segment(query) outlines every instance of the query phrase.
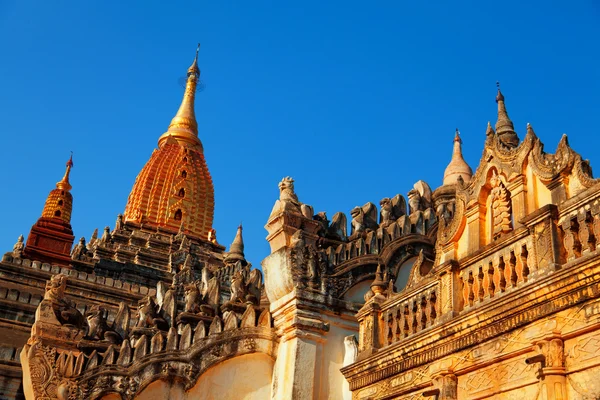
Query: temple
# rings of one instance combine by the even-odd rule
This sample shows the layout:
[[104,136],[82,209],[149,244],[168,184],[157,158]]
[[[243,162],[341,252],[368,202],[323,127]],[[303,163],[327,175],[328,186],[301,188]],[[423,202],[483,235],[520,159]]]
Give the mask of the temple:
[[218,242],[213,227],[214,189],[205,158],[193,104],[200,75],[196,51],[180,107],[134,183],[123,214],[118,214],[114,226],[75,241],[71,224],[73,198],[69,189],[78,182],[71,157],[64,176],[49,194],[40,218],[0,261],[0,398],[77,400],[160,399],[280,400],[355,399],[600,399],[600,181],[593,178],[590,164],[571,148],[564,135],[554,153],[545,152],[542,142],[529,123],[521,140],[510,120],[502,91],[497,90],[497,122],[481,132],[482,158],[474,170],[463,160],[460,133],[456,129],[448,166],[438,177],[442,184],[434,190],[416,175],[414,185],[381,200],[378,207],[365,196],[366,203],[344,213],[317,212],[295,192],[293,177],[284,177],[278,185],[280,193],[265,224],[270,250],[259,270],[246,260],[242,226],[232,228],[229,249]]

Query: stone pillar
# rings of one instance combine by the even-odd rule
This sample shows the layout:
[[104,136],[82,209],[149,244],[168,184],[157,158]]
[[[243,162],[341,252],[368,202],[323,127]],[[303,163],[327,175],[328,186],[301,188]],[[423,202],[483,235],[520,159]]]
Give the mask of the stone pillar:
[[344,378],[340,371],[344,360],[344,337],[357,333],[358,327],[353,315],[358,311],[357,307],[306,287],[301,278],[307,271],[306,260],[302,255],[304,247],[299,247],[301,240],[296,238],[292,248],[283,247],[266,257],[262,264],[265,281],[266,292],[270,302],[270,311],[274,321],[274,326],[280,339],[272,382],[272,400],[285,400],[289,399],[312,400],[327,398],[342,398]]
[[523,224],[528,227],[533,234],[533,243],[535,262],[530,265],[531,278],[546,273],[548,269],[552,270],[558,265],[565,261],[560,246],[560,236],[557,228],[558,210],[556,205],[548,204],[533,212],[522,220]]
[[320,227],[319,222],[305,217],[303,215],[293,212],[285,211],[271,215],[265,227],[268,232],[267,240],[270,245],[272,254],[280,249],[291,245],[292,237],[297,231],[302,230],[304,239],[307,245],[314,245],[319,236],[316,233]]
[[374,297],[363,306],[357,315],[358,323],[359,321],[359,351],[358,358],[359,360],[367,357],[375,353],[382,345],[382,339],[380,334],[381,312],[380,303],[385,299],[379,299],[378,297]]
[[[485,228],[482,232],[480,219],[485,219],[485,215],[482,215],[480,208],[480,204],[474,204],[466,210],[465,214],[467,221],[467,226],[466,226],[468,242],[466,255],[471,254],[476,251],[481,247],[481,235],[486,235]],[[485,238],[484,242],[487,242],[487,238]]]
[[272,388],[272,399],[277,400],[293,399],[304,400],[320,399],[323,370],[322,354],[325,335],[330,328],[323,320],[320,313],[310,310],[310,303],[304,299],[299,298],[295,291],[271,304],[271,310],[274,320],[274,325],[281,337],[274,372]]
[[459,269],[458,262],[451,260],[438,267],[438,273],[440,281],[440,288],[439,299],[440,309],[438,310],[440,321],[446,321],[454,317],[461,310],[462,294],[460,290],[458,273]]
[[534,345],[537,355],[526,360],[530,363],[539,363],[540,367],[538,374],[540,389],[540,397],[549,400],[567,400],[566,376],[564,350],[564,344],[559,335],[553,335],[544,339],[536,341]]
[[507,189],[510,193],[511,199],[511,204],[515,229],[522,226],[521,220],[527,215],[527,203],[525,181],[525,177],[522,175],[512,181],[507,185]]
[[434,386],[439,392],[437,396],[437,400],[458,400],[457,389],[457,377],[450,371],[445,371],[439,373],[432,377],[432,379]]

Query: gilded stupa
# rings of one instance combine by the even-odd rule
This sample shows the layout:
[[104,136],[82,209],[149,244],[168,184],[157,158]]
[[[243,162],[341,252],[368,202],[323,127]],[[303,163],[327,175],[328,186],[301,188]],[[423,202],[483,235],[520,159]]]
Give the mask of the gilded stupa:
[[198,47],[194,61],[187,71],[187,80],[184,96],[178,111],[166,131],[158,140],[158,146],[138,176],[128,199],[124,215],[124,221],[177,232],[181,227],[190,236],[206,240],[212,227],[214,211],[214,189],[211,177],[204,157],[202,144],[198,136],[198,127],[194,110],[195,94],[200,74],[198,66]]

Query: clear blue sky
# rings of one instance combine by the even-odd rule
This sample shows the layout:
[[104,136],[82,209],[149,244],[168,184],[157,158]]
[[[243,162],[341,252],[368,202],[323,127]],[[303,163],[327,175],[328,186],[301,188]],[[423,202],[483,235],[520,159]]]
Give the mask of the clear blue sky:
[[183,90],[178,83],[192,60],[197,42],[201,42],[200,66],[206,89],[199,95],[196,106],[200,135],[216,192],[215,223],[219,242],[229,246],[239,222],[243,220],[247,257],[256,267],[269,252],[264,226],[278,194],[277,182],[284,176],[294,176],[300,200],[332,215],[358,205],[408,191],[419,178],[438,188],[451,153],[454,128],[462,130],[466,161],[475,169],[481,156],[487,121],[496,119],[495,82],[500,80],[510,115],[521,138],[529,121],[551,152],[563,133],[568,133],[571,145],[600,172],[598,113],[600,106],[600,4],[597,0],[565,1],[494,1],[328,2],[191,2],[176,6],[159,1],[117,2],[0,1],[0,128],[2,132],[0,246],[8,252],[20,233],[26,234],[40,215],[47,194],[62,175],[70,150],[74,151],[72,224],[76,237],[89,237],[95,227],[111,226],[124,207],[132,184],[177,110]]

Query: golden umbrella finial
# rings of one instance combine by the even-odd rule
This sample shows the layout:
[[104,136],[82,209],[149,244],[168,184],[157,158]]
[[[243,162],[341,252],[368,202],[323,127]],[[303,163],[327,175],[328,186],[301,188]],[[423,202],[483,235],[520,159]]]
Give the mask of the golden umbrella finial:
[[198,57],[200,45],[199,42],[193,63],[188,69],[186,86],[182,102],[176,115],[172,120],[167,131],[159,139],[158,145],[160,147],[170,139],[174,139],[181,144],[198,147],[202,150],[202,144],[198,137],[198,129],[194,107],[196,90],[200,74],[200,70],[198,67]]
[[56,186],[57,188],[62,190],[69,191],[72,187],[69,182],[69,177],[70,171],[74,164],[72,158],[73,152],[71,151],[70,159],[67,161],[66,166],[66,170],[65,174],[61,180],[61,181],[57,182]]

